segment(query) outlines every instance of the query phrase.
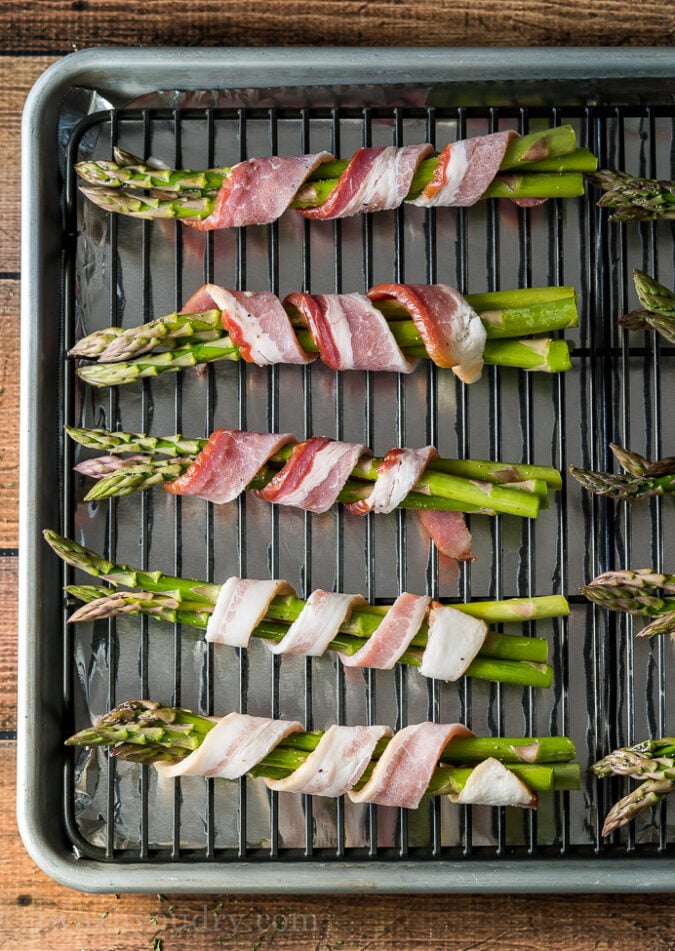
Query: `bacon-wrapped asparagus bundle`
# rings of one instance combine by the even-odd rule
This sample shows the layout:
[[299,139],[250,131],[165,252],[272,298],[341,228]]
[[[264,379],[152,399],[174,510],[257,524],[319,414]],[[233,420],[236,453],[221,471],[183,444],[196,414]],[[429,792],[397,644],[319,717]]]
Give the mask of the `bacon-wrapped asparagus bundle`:
[[[340,501],[351,514],[388,513],[399,507],[418,509],[424,527],[444,554],[463,560],[472,559],[470,535],[459,512],[473,512],[493,515],[498,512],[534,519],[548,500],[548,491],[561,488],[560,472],[550,467],[484,461],[440,459],[433,446],[416,449],[393,448],[382,458],[375,458],[364,445],[315,436],[299,443],[292,435],[220,429],[207,440],[199,440],[67,427],[68,434],[80,444],[111,453],[132,453],[129,459],[108,455],[83,461],[75,467],[78,472],[99,479],[86,496],[88,500],[131,494],[161,483],[173,495],[195,495],[218,504],[232,501],[248,489],[271,503],[290,505],[319,515]],[[171,459],[155,458],[155,454],[169,454]]]
[[535,687],[550,687],[553,669],[547,663],[548,647],[545,639],[498,633],[488,628],[488,623],[531,622],[537,619],[566,616],[570,610],[565,598],[555,595],[450,605],[433,602],[429,597],[403,593],[389,606],[367,604],[361,597],[316,590],[305,602],[286,582],[230,578],[221,585],[171,576],[112,563],[92,551],[51,531],[44,531],[46,541],[64,562],[111,585],[69,585],[66,592],[86,603],[71,615],[70,622],[101,619],[124,614],[145,614],[163,621],[186,624],[205,631],[207,642],[247,649],[251,637],[262,638],[273,653],[319,656],[328,651],[336,651],[344,666],[390,670],[397,662],[413,666],[424,676],[452,682],[463,676]]
[[131,700],[118,705],[93,725],[65,741],[68,746],[105,746],[118,758],[155,765],[162,777],[193,776],[218,777],[233,780],[246,776],[263,777],[267,786],[275,791],[332,797],[347,795],[354,802],[417,809],[425,795],[448,795],[453,803],[536,808],[538,791],[579,789],[580,773],[573,743],[566,737],[532,738],[477,738],[463,724],[418,723],[394,732],[387,726],[332,726],[326,731],[305,732],[299,722],[233,713],[215,720],[183,709],[166,707],[149,700]]
[[116,385],[207,362],[242,359],[259,366],[309,363],[317,356],[333,370],[413,372],[420,356],[452,371],[467,384],[479,379],[484,362],[547,372],[561,372],[571,368],[568,342],[561,339],[542,338],[540,334],[578,325],[577,299],[572,287],[531,288],[464,296],[448,285],[380,284],[364,294],[289,294],[283,301],[269,292],[236,291],[208,283],[193,294],[179,313],[167,314],[135,329],[108,328],[83,337],[70,352],[73,357],[95,358],[98,363],[78,368],[80,377],[94,386]]
[[115,148],[115,161],[82,162],[76,166],[77,174],[91,185],[81,189],[88,198],[106,210],[142,218],[178,218],[201,231],[275,222],[291,206],[308,219],[331,219],[398,208],[404,201],[421,207],[470,206],[485,197],[505,197],[529,206],[548,198],[578,196],[584,193],[583,171],[595,171],[598,161],[586,149],[577,149],[575,131],[569,125],[522,137],[510,130],[453,142],[436,154],[430,144],[361,148],[347,161],[338,161],[327,151],[291,157],[275,156],[248,159],[230,168],[218,168],[201,171],[165,169]]

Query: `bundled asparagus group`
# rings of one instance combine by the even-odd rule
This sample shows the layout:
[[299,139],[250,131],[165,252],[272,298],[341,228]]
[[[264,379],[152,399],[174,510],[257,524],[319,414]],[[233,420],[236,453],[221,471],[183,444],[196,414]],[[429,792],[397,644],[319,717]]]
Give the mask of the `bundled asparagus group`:
[[[527,518],[536,518],[540,510],[548,504],[548,493],[561,489],[560,471],[548,466],[475,460],[432,458],[412,490],[398,505],[402,508],[487,514],[505,513]],[[159,437],[136,433],[67,427],[67,434],[81,445],[104,452],[104,456],[85,460],[76,467],[79,472],[97,479],[85,500],[99,500],[143,491],[155,485],[171,483],[187,472],[209,445],[210,440],[185,438],[179,435]],[[384,460],[377,457],[361,458],[337,496],[338,503],[355,503],[368,498],[378,477],[378,468]],[[274,454],[247,485],[246,490],[262,490],[292,458],[293,446],[284,446]],[[131,454],[127,460],[118,458],[118,454]]]
[[619,324],[629,331],[646,330],[654,330],[664,337],[669,343],[675,343],[675,292],[666,287],[644,272],[638,269],[634,269],[633,274],[634,284],[642,309],[630,312],[619,319]]
[[[218,309],[195,313],[170,313],[140,326],[127,329],[113,327],[95,332],[81,339],[70,352],[71,356],[97,362],[78,366],[78,375],[89,384],[100,387],[118,385],[221,360],[241,360],[241,349],[228,333]],[[483,363],[551,373],[563,372],[571,368],[570,343],[564,339],[540,336],[578,325],[578,312],[575,291],[570,287],[549,287],[466,295],[467,304],[479,314],[487,335],[483,356]],[[429,358],[429,354],[419,331],[406,307],[393,300],[371,302],[384,316],[397,344],[407,359]],[[308,354],[316,354],[320,349],[308,328],[306,318],[297,308],[283,302],[299,345]]]
[[[184,624],[205,631],[213,614],[223,586],[199,580],[169,576],[158,571],[143,570],[112,562],[73,541],[47,530],[43,536],[58,556],[68,564],[103,581],[106,585],[69,585],[66,592],[85,604],[70,617],[71,622],[100,619],[123,614],[145,614],[158,620]],[[489,629],[477,654],[465,671],[465,675],[480,679],[539,687],[551,686],[553,670],[547,662],[548,646],[545,639],[498,633]],[[498,624],[566,616],[569,612],[567,601],[560,595],[455,604],[455,609],[471,617]],[[355,655],[375,633],[388,613],[388,607],[360,604],[354,607],[327,648],[349,657]],[[264,611],[264,618],[252,629],[252,635],[271,643],[281,642],[292,623],[298,619],[307,602],[291,594],[274,596]],[[422,621],[417,627],[417,632],[398,661],[418,669],[429,634],[428,624]]]
[[572,466],[568,467],[571,474],[579,483],[592,492],[619,500],[631,501],[675,492],[675,457],[668,457],[652,462],[640,454],[623,448],[614,444],[609,445],[616,459],[625,471],[621,474],[585,470]]
[[[477,738],[461,727],[440,751],[440,756],[420,765],[428,774],[427,784],[416,795],[447,795],[462,802],[461,794],[475,778],[481,764],[494,763],[501,764],[502,792],[505,784],[502,778],[509,775],[525,787],[526,799],[517,804],[534,807],[538,792],[578,789],[580,782],[579,765],[573,761],[575,751],[573,743],[567,737],[521,738]],[[105,746],[115,757],[145,764],[160,764],[164,769],[187,759],[204,745],[207,737],[223,723],[181,708],[166,707],[146,699],[123,702],[90,727],[71,737],[66,744],[90,747]],[[277,741],[246,773],[252,777],[261,777],[276,784],[289,777],[304,766],[330,732],[296,730]],[[373,774],[391,769],[406,786],[415,772],[416,765],[409,756],[400,758],[398,763],[387,762],[387,746],[403,741],[404,730],[393,736],[385,736],[374,745],[368,762],[362,763],[354,780],[348,783],[350,794],[362,792],[373,780]],[[499,802],[500,790],[483,788],[484,801]],[[221,774],[233,777],[233,767],[225,760]],[[376,796],[365,801],[383,801]]]
[[583,594],[591,601],[609,610],[652,618],[651,622],[637,634],[641,637],[649,637],[660,634],[675,634],[675,576],[657,572],[650,569],[618,570],[603,573],[581,589]]
[[[113,161],[80,162],[76,167],[78,175],[89,184],[81,189],[91,201],[108,211],[141,218],[174,218],[194,222],[204,221],[216,211],[219,190],[231,175],[232,168],[221,167],[200,171],[167,169],[116,148]],[[496,176],[485,188],[483,198],[539,199],[575,197],[584,194],[584,173],[597,169],[597,158],[586,149],[578,148],[573,127],[563,126],[512,139],[507,145]],[[324,204],[336,190],[340,178],[350,165],[348,160],[323,161],[311,172],[293,197],[290,208],[311,209]],[[406,201],[415,200],[433,180],[439,161],[439,153],[432,153],[420,163],[411,181]]]
[[607,815],[603,827],[602,834],[606,836],[634,819],[647,809],[657,804],[667,795],[675,790],[675,737],[645,740],[630,747],[618,748],[589,768],[596,776],[603,778],[613,775],[630,777],[641,783],[633,791],[614,805]]
[[604,192],[598,203],[600,206],[613,209],[611,220],[620,222],[631,221],[645,221],[675,218],[675,181],[648,179],[633,176],[626,172],[602,169],[588,176],[589,181]]

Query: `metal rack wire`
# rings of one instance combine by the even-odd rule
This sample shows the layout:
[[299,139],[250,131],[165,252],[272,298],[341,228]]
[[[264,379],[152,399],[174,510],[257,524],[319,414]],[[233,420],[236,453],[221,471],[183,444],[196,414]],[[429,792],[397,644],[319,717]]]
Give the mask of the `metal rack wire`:
[[[226,165],[256,154],[309,152],[323,148],[344,156],[360,145],[445,141],[510,127],[524,133],[544,125],[571,122],[604,166],[627,168],[650,177],[670,176],[673,116],[667,109],[375,108],[367,109],[110,110],[84,119],[69,142],[64,233],[65,351],[83,331],[113,324],[130,326],[175,309],[205,280],[243,289],[359,291],[381,280],[451,283],[464,291],[572,283],[580,295],[581,322],[570,374],[553,377],[489,367],[482,381],[467,388],[431,366],[407,378],[359,373],[341,375],[319,367],[262,369],[228,364],[111,391],[90,392],[76,382],[72,362],[63,362],[64,423],[200,436],[224,425],[358,439],[375,448],[432,443],[445,455],[494,458],[610,469],[608,444],[613,440],[655,458],[672,450],[673,349],[651,335],[627,335],[615,318],[630,309],[633,265],[674,284],[671,225],[616,226],[595,205],[595,195],[525,211],[493,200],[468,209],[404,209],[345,222],[308,222],[289,215],[271,226],[203,235],[174,222],[151,223],[117,219],[85,204],[77,193],[73,165],[83,155],[108,158],[114,144],[180,168]],[[254,650],[223,658],[178,627],[161,633],[146,617],[64,628],[64,708],[74,729],[123,698],[141,694],[218,715],[232,709],[301,719],[309,729],[331,722],[387,721],[397,728],[417,719],[460,719],[481,733],[566,733],[575,739],[581,764],[593,762],[611,747],[667,731],[674,711],[667,684],[671,663],[666,643],[635,644],[631,619],[607,617],[576,594],[581,583],[606,569],[647,562],[659,569],[675,562],[671,514],[658,498],[633,509],[587,496],[568,479],[552,508],[532,524],[504,517],[471,519],[479,561],[450,579],[403,513],[353,522],[340,511],[319,517],[269,509],[247,498],[218,511],[208,503],[148,493],[90,508],[72,471],[75,450],[66,442],[62,454],[64,528],[89,546],[132,564],[213,580],[229,574],[287,577],[303,597],[318,585],[362,592],[371,601],[387,601],[406,588],[461,601],[560,592],[572,601],[571,619],[537,624],[537,636],[548,636],[557,677],[549,692],[473,683],[420,685],[404,670],[366,674],[357,682],[327,659],[282,660]],[[626,853],[651,854],[673,848],[666,807],[605,843],[600,836],[602,818],[623,784],[585,780],[582,792],[557,794],[536,813],[515,820],[504,810],[457,809],[435,799],[415,814],[261,795],[244,779],[235,787],[185,780],[162,793],[150,771],[90,755],[66,761],[67,829],[80,855],[112,862],[235,861],[437,860]]]

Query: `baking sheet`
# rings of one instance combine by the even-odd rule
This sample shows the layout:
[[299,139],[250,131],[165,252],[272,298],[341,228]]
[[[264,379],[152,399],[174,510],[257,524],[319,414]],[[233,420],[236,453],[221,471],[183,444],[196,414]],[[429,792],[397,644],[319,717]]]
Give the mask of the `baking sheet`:
[[[549,638],[557,670],[555,688],[542,694],[474,682],[443,687],[401,670],[352,678],[328,659],[273,662],[261,648],[225,665],[196,636],[134,621],[63,629],[64,649],[44,640],[62,616],[59,571],[38,552],[35,536],[44,525],[63,525],[97,551],[111,546],[117,559],[216,580],[233,573],[286,576],[302,595],[321,585],[391,600],[402,587],[462,599],[560,592],[572,594],[606,562],[673,562],[669,509],[657,501],[629,512],[587,499],[574,483],[533,526],[507,519],[471,519],[479,561],[455,577],[443,576],[408,517],[356,521],[334,512],[319,518],[270,509],[253,500],[215,510],[196,500],[169,500],[161,492],[94,508],[77,501],[82,489],[67,473],[74,454],[58,437],[62,421],[201,436],[220,425],[319,433],[366,441],[379,453],[395,444],[436,443],[441,453],[588,465],[605,461],[609,437],[648,455],[667,454],[674,430],[665,408],[673,403],[672,352],[645,338],[629,350],[614,317],[631,308],[630,266],[658,267],[659,280],[674,284],[671,225],[616,229],[588,198],[523,214],[488,202],[466,213],[444,208],[430,216],[416,209],[310,228],[289,216],[273,227],[196,237],[179,226],[116,222],[76,199],[67,178],[64,231],[31,197],[32,224],[25,233],[43,259],[59,247],[57,271],[64,290],[62,343],[114,320],[129,326],[176,308],[204,278],[254,289],[358,290],[394,276],[410,281],[443,280],[471,291],[552,283],[574,284],[580,290],[582,319],[573,371],[563,379],[490,370],[480,384],[467,389],[433,370],[406,380],[285,367],[270,371],[224,364],[112,393],[92,393],[77,386],[60,344],[23,372],[42,397],[52,380],[63,398],[62,415],[26,399],[29,459],[62,476],[63,494],[22,513],[29,569],[22,577],[22,624],[26,624],[21,779],[36,787],[24,817],[24,839],[48,870],[78,887],[157,890],[157,872],[185,890],[238,889],[403,888],[435,889],[629,887],[655,881],[672,832],[666,814],[648,817],[628,839],[604,849],[612,865],[594,854],[599,820],[617,786],[584,780],[582,793],[548,799],[535,817],[435,804],[412,815],[360,809],[267,794],[256,785],[183,783],[180,795],[157,787],[153,774],[117,763],[112,772],[101,754],[84,754],[67,774],[63,801],[54,792],[54,774],[63,770],[62,737],[113,702],[140,693],[221,714],[244,703],[249,712],[297,717],[315,727],[373,716],[396,725],[432,716],[469,721],[476,732],[571,734],[582,763],[592,762],[614,741],[667,730],[673,711],[668,695],[669,644],[633,645],[630,622],[606,617],[579,601],[568,622],[538,623],[535,634]],[[352,53],[341,66],[362,88],[322,84],[311,106],[303,106],[279,72],[279,87],[185,93],[166,53],[154,75],[157,88],[172,74],[176,89],[142,96],[142,113],[121,108],[111,68],[95,96],[67,87],[60,139],[71,144],[76,113],[115,101],[114,126],[120,145],[182,165],[227,164],[249,155],[335,147],[348,155],[368,137],[372,144],[435,140],[440,145],[460,135],[570,121],[607,164],[669,176],[673,113],[667,108],[548,105],[521,90],[514,106],[498,96],[456,111],[450,87],[429,69],[426,83],[366,87],[366,52],[358,72]],[[55,341],[42,305],[47,274],[31,270],[30,336]],[[89,119],[82,152],[109,153],[108,114]],[[40,742],[48,762],[36,769],[31,718],[46,708],[55,713],[53,727]],[[46,652],[57,657],[65,677],[58,687],[36,669]],[[37,612],[26,601],[42,564],[50,587]],[[62,815],[62,823],[46,857],[44,817]],[[278,863],[293,860],[292,873],[278,881]]]

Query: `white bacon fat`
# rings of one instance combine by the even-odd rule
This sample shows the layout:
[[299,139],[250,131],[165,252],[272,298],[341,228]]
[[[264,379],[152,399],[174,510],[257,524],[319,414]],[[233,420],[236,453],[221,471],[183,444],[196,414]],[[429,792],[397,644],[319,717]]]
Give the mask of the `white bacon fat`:
[[256,626],[263,620],[273,599],[280,594],[292,594],[293,590],[286,582],[277,580],[256,580],[231,577],[221,586],[214,610],[207,624],[206,641],[236,647],[248,647],[251,635]]
[[467,781],[460,793],[448,796],[452,802],[459,804],[498,806],[511,806],[523,808],[536,808],[537,800],[536,794],[512,772],[495,758],[488,758],[473,768]]
[[333,725],[323,735],[317,747],[291,775],[281,780],[265,779],[266,786],[275,791],[335,797],[346,794],[359,780],[369,763],[377,744],[383,737],[392,735],[391,728],[384,726],[347,726]]
[[223,778],[233,780],[245,775],[287,736],[303,729],[298,721],[286,721],[235,713],[231,713],[218,721],[206,735],[200,746],[177,764],[167,765],[160,762],[156,766],[161,775],[171,777],[192,775]]
[[420,672],[425,676],[447,681],[454,681],[463,676],[483,645],[488,632],[487,624],[483,620],[471,617],[455,608],[435,602],[429,614],[427,645],[422,658]]
[[312,592],[298,618],[290,626],[287,633],[279,643],[267,643],[268,649],[275,654],[298,654],[310,656],[321,656],[335,637],[343,623],[348,619],[354,606],[366,603],[359,595],[333,593],[318,589]]

